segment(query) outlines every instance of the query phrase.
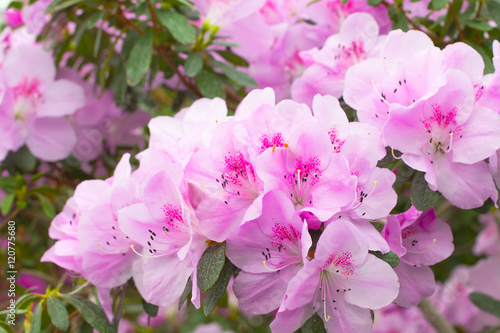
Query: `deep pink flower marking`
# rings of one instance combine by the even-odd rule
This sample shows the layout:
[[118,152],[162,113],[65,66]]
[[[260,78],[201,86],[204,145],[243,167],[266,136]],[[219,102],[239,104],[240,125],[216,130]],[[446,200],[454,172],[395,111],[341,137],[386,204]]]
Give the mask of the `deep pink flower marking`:
[[43,97],[40,91],[40,82],[36,79],[29,81],[26,77],[21,83],[12,89],[14,97],[15,103],[15,108],[16,116],[21,118],[23,113],[31,111],[35,108],[38,101]]
[[285,269],[289,267],[291,272],[298,266],[302,265],[302,256],[300,246],[301,233],[291,225],[281,222],[277,222],[272,228],[273,234],[270,240],[270,246],[276,248],[279,253],[273,252],[272,256],[269,248],[265,248],[262,252],[264,259],[264,264],[268,270],[277,272],[278,274]]
[[179,222],[182,224],[184,222],[182,216],[182,211],[180,207],[179,206],[175,206],[171,204],[165,204],[162,209],[165,215],[165,220],[168,229],[165,231],[169,232],[172,230],[178,230]]
[[271,137],[267,135],[264,135],[258,139],[261,143],[261,147],[259,149],[259,153],[263,152],[267,149],[273,147],[285,147],[285,141],[282,134],[278,132]]
[[234,155],[227,155],[225,158],[225,164],[224,173],[221,174],[221,179],[216,178],[216,181],[221,184],[222,187],[228,195],[235,196],[242,196],[248,198],[256,198],[258,195],[258,184],[256,175],[252,164],[245,159],[242,153],[239,152]]
[[339,134],[339,132],[335,126],[334,126],[328,131],[329,137],[330,135],[330,140],[333,146],[333,151],[336,153],[340,153],[345,142],[345,140],[342,140],[338,138]]
[[438,151],[447,152],[451,151],[453,137],[458,135],[461,139],[461,128],[457,124],[456,118],[457,116],[458,110],[455,106],[447,112],[443,112],[441,106],[437,104],[431,105],[432,111],[432,115],[429,117],[422,120],[422,122],[429,135],[428,152],[429,155]]
[[335,273],[340,273],[347,277],[348,276],[355,275],[355,271],[352,265],[352,253],[345,251],[343,251],[339,254],[332,254],[328,259],[323,267],[323,271],[327,269],[332,265],[338,268]]
[[321,177],[322,173],[319,168],[321,164],[319,158],[315,157],[310,157],[305,163],[301,157],[297,157],[295,165],[295,172],[291,173],[290,172],[284,175],[284,178],[287,179],[294,192],[290,193],[296,204],[304,204],[303,201],[307,196],[309,194],[310,188],[314,186],[318,182]]
[[353,40],[350,44],[344,45],[339,43],[337,49],[336,54],[334,58],[337,62],[337,67],[347,69],[357,63],[361,62],[367,58],[366,53],[364,49],[364,45],[361,41],[357,41]]

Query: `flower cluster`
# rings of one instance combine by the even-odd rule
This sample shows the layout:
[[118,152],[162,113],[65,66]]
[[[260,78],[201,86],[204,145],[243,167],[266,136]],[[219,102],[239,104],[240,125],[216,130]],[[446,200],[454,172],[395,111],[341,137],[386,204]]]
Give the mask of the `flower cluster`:
[[[434,291],[434,279],[428,266],[447,258],[453,250],[451,230],[430,211],[424,213],[413,210],[399,216],[388,216],[396,203],[397,196],[392,187],[395,177],[393,171],[375,166],[386,155],[380,132],[369,124],[349,123],[336,98],[329,96],[315,96],[312,109],[288,99],[276,104],[273,89],[253,90],[239,105],[234,116],[227,116],[226,104],[220,99],[200,99],[173,117],[155,117],[149,125],[151,135],[149,148],[138,155],[140,167],[132,173],[125,155],[111,179],[83,181],[52,224],[49,234],[58,241],[41,260],[53,262],[83,277],[103,290],[119,286],[131,277],[145,301],[166,307],[179,299],[188,280],[192,281],[192,303],[199,308],[201,294],[197,284],[197,264],[210,242],[226,242],[226,256],[241,270],[235,280],[233,288],[241,308],[248,313],[261,314],[277,311],[272,331],[287,332],[298,329],[316,312],[330,331],[340,327],[345,331],[367,331],[372,326],[369,309],[379,309],[394,301],[406,305],[413,305]],[[372,253],[387,253],[392,249],[402,260],[396,271]],[[381,235],[369,220],[388,218]],[[419,276],[426,281],[418,291],[411,289]]]

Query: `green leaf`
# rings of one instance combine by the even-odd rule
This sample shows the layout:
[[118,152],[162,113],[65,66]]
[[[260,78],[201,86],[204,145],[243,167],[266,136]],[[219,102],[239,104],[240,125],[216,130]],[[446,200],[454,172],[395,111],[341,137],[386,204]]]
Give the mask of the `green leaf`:
[[389,11],[389,14],[393,22],[392,30],[400,29],[405,32],[409,30],[408,22],[404,13],[402,9],[394,9],[392,6]]
[[422,172],[416,172],[412,180],[411,187],[411,201],[414,206],[420,211],[424,211],[432,207],[435,202],[439,196],[439,193],[434,191],[430,190],[427,182],[425,179],[425,174]]
[[200,91],[204,97],[211,98],[219,97],[225,100],[225,93],[223,84],[217,76],[207,71],[203,70],[195,77],[196,83]]
[[193,53],[188,56],[184,66],[186,76],[191,77],[195,77],[202,70],[203,66],[203,57],[198,53]]
[[220,69],[221,69],[224,74],[230,79],[236,83],[242,86],[249,87],[257,87],[258,83],[250,76],[244,73],[239,71],[233,67],[224,63],[218,61],[214,61],[214,65]]
[[224,294],[226,290],[231,277],[236,267],[226,258],[224,266],[220,274],[219,278],[213,286],[207,293],[204,301],[203,308],[205,316],[211,313],[217,304]]
[[9,177],[4,177],[0,178],[0,188],[1,188],[7,192],[14,192],[16,188],[16,178],[13,176],[7,176]]
[[23,171],[27,172],[31,172],[35,169],[37,160],[36,159],[26,147],[24,147],[19,150],[13,154],[13,159],[16,166]]
[[428,8],[432,10],[440,10],[446,8],[449,2],[449,0],[432,0],[429,4]]
[[137,42],[133,48],[129,57],[126,64],[127,82],[132,86],[134,86],[141,82],[141,81],[145,76],[149,69],[152,60],[153,50],[153,44],[154,34],[152,31],[148,31],[145,35],[140,37]]
[[31,323],[31,333],[38,333],[41,331],[42,317],[43,305],[44,301],[42,299],[38,304],[36,308],[34,313],[32,314]]
[[491,209],[494,205],[494,203],[492,199],[490,198],[488,198],[483,204],[481,207],[475,208],[472,210],[474,211],[481,214],[487,214]]
[[43,211],[45,215],[51,219],[55,218],[56,213],[55,208],[51,200],[44,195],[38,192],[35,192],[35,194],[38,198],[41,204],[42,211]]
[[500,318],[500,301],[486,294],[478,292],[473,292],[469,294],[469,298],[478,308],[499,318]]
[[391,251],[385,254],[383,254],[379,251],[369,251],[370,253],[374,255],[378,258],[386,262],[393,268],[397,266],[400,262],[400,259],[398,255]]
[[0,333],[15,333],[15,331],[13,330],[11,325],[0,321]]
[[301,333],[326,333],[323,320],[321,319],[317,313],[316,313],[306,321],[303,325],[300,330]]
[[224,58],[228,62],[240,67],[248,67],[249,63],[243,58],[234,53],[228,48],[228,49],[221,51],[215,51]]
[[71,6],[83,1],[84,0],[53,0],[46,10],[47,13],[54,13],[63,9],[65,9]]
[[184,44],[193,44],[196,39],[196,32],[193,26],[189,22],[187,18],[173,10],[161,10],[157,12],[157,16],[160,23],[167,28],[172,35],[179,43]]
[[396,179],[393,185],[393,189],[397,190],[407,181],[412,177],[415,172],[415,170],[414,170],[405,164],[402,164],[397,170],[396,175]]
[[77,309],[81,314],[85,320],[87,322],[95,329],[101,333],[114,333],[115,331],[114,327],[111,325],[102,309],[98,306],[87,299],[79,296],[69,295],[61,295],[61,299],[62,298]]
[[493,25],[492,27],[488,22],[482,20],[476,19],[472,19],[474,20],[469,20],[465,22],[466,25],[474,29],[482,31],[489,31],[493,29]]
[[144,311],[148,314],[149,317],[156,317],[158,314],[159,307],[157,305],[151,304],[142,299],[142,303]]
[[5,196],[1,202],[1,213],[4,217],[5,216],[9,213],[16,196],[15,193],[12,193],[6,196]]
[[179,299],[179,311],[191,292],[192,290],[192,282],[191,277],[189,277],[186,284],[185,288],[182,294]]
[[48,312],[53,324],[60,330],[64,331],[68,329],[69,323],[69,316],[67,311],[65,307],[62,303],[58,298],[50,295],[47,299],[47,308]]
[[87,23],[87,28],[90,29],[92,28],[102,19],[106,12],[104,11],[98,11],[92,15]]
[[79,328],[78,333],[93,333],[93,329],[91,325],[84,320],[83,319],[81,326]]
[[375,318],[375,314],[373,310],[371,309],[370,308],[370,313],[372,321],[372,325],[373,323]]
[[205,292],[212,288],[218,279],[225,262],[225,243],[220,244],[218,243],[214,243],[205,250],[202,256],[199,261],[197,269],[197,283],[199,288]]
[[367,0],[368,5],[373,6],[377,6],[383,1],[381,0]]

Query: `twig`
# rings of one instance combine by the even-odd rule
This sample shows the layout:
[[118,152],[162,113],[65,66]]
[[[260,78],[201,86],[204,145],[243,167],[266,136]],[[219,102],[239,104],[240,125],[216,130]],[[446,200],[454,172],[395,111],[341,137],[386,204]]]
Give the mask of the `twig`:
[[451,14],[454,21],[457,27],[457,30],[459,34],[461,40],[465,42],[466,40],[465,34],[464,33],[460,26],[460,23],[453,7],[451,4],[448,6],[449,10],[450,14]]
[[4,219],[0,225],[0,230],[20,212],[20,210],[21,209],[17,208],[12,212]]
[[435,328],[438,333],[457,333],[455,330],[439,312],[431,301],[427,297],[418,304],[418,307],[421,311],[424,316],[431,325]]

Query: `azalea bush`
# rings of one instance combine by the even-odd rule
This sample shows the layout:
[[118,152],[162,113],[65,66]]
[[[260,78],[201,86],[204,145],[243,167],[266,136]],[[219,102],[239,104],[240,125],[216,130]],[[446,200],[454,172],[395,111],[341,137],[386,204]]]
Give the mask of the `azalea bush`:
[[0,332],[378,332],[500,332],[500,220],[499,205],[500,109],[500,2],[496,0],[251,0],[119,0],[2,1],[0,33],[0,218],[2,281]]

